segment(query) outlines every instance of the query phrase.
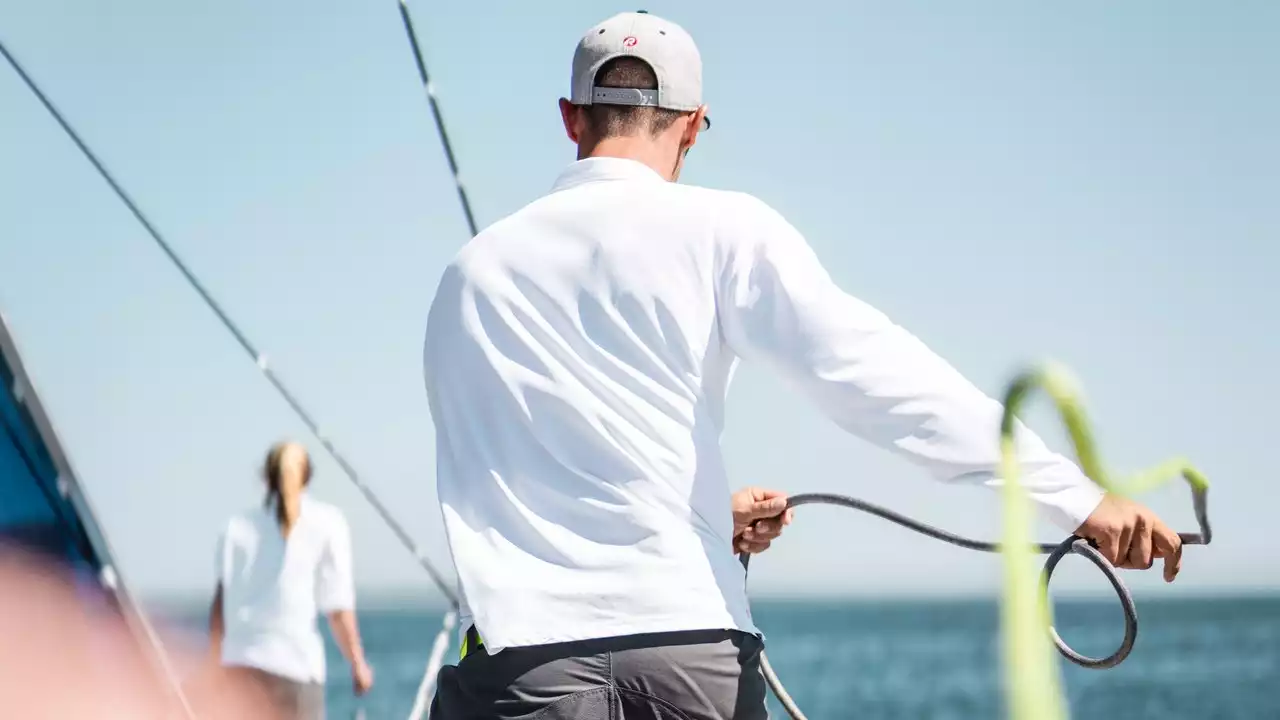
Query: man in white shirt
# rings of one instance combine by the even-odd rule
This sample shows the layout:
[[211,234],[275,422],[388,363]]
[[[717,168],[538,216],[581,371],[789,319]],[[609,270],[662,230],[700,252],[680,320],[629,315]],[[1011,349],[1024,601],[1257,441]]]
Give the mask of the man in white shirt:
[[[567,135],[578,145],[578,160],[559,177],[550,193],[485,230],[463,248],[443,276],[429,314],[424,372],[437,435],[439,497],[464,602],[464,659],[441,674],[432,717],[662,718],[765,718],[759,638],[749,612],[742,567],[733,556],[735,527],[720,440],[727,386],[739,358],[762,362],[782,374],[844,430],[917,461],[938,480],[996,484],[1000,407],[904,329],[835,285],[801,235],[775,211],[751,195],[676,184],[686,154],[709,124],[701,95],[701,59],[692,38],[676,24],[642,12],[616,15],[586,32],[574,54],[571,98],[559,101]],[[1147,509],[1105,493],[1027,429],[1018,428],[1023,484],[1056,524],[1098,541],[1108,558],[1125,567],[1150,567],[1153,556],[1166,557],[1165,578],[1171,580],[1181,559],[1178,538]]]

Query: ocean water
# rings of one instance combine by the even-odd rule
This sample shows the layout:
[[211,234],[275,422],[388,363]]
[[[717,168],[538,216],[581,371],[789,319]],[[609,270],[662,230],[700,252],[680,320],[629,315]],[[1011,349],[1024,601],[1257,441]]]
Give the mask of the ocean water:
[[[781,680],[811,720],[855,718],[894,720],[995,720],[1002,717],[999,664],[998,607],[994,601],[881,602],[871,601],[756,601],[752,612],[766,636],[766,649]],[[1093,720],[1280,720],[1280,599],[1274,598],[1139,600],[1139,635],[1133,652],[1118,668],[1088,671],[1063,661],[1061,666],[1073,718]],[[344,661],[330,643],[329,717],[401,720],[408,716],[441,616],[440,611],[362,610],[361,629],[376,676],[375,690],[364,699],[353,698]],[[1095,656],[1110,654],[1123,636],[1123,620],[1117,601],[1059,602],[1055,607],[1056,626],[1066,641],[1082,653]],[[771,718],[787,718],[771,699]],[[450,663],[456,658],[456,645],[447,657]]]

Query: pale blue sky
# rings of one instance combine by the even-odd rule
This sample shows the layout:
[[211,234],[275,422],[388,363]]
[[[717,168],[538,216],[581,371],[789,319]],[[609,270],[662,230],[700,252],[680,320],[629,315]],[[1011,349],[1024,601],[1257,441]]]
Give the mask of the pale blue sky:
[[[1128,471],[1183,453],[1209,473],[1216,545],[1189,550],[1179,588],[1202,591],[1280,585],[1273,455],[1280,358],[1280,291],[1268,286],[1280,268],[1279,5],[1269,2],[847,3],[652,3],[646,8],[683,24],[700,43],[715,126],[690,157],[686,182],[755,192],[801,228],[842,286],[897,318],[993,394],[1028,360],[1056,357],[1081,377],[1109,465]],[[420,349],[427,308],[441,270],[467,235],[393,0],[187,3],[135,0],[102,3],[2,0],[0,35],[33,74],[414,535],[448,568],[434,492],[433,435],[421,378]],[[268,443],[288,434],[312,441],[256,369],[11,71],[0,67],[0,300],[131,580],[146,594],[208,589],[213,541],[226,515],[260,499],[256,468]],[[561,131],[554,101],[567,91],[572,46],[587,26],[633,5],[561,0],[554,2],[414,3],[415,17],[482,226],[543,193],[574,152]],[[844,435],[761,370],[746,367],[732,391],[725,447],[735,479],[794,491],[848,491],[976,536],[996,533],[997,496],[981,489],[940,487],[913,467]],[[782,544],[753,565],[752,588],[769,593],[968,594],[995,589],[999,562],[834,509],[806,507]],[[320,455],[314,493],[342,504],[352,518],[361,588],[418,590],[433,603],[425,578],[327,457]],[[1186,490],[1176,486],[1146,498],[1180,530],[1194,530]],[[1105,589],[1082,565],[1063,572],[1064,587]],[[1028,418],[1060,449],[1063,435],[1042,409]],[[1156,577],[1128,575],[1142,598],[1168,593]]]

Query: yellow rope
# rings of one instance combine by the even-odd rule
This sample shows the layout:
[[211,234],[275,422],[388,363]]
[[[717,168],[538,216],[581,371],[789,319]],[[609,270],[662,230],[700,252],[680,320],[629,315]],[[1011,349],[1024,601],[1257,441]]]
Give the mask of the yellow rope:
[[1180,475],[1197,491],[1202,492],[1209,486],[1205,477],[1181,458],[1167,461],[1124,482],[1113,482],[1102,469],[1074,379],[1068,370],[1054,363],[1018,375],[1006,392],[1001,429],[1001,475],[1003,479],[1003,546],[1004,578],[1001,608],[1005,702],[1012,720],[1067,720],[1068,712],[1062,691],[1056,656],[1044,629],[1052,624],[1047,595],[1032,565],[1031,508],[1024,488],[1019,484],[1014,422],[1017,411],[1033,390],[1043,390],[1053,401],[1069,433],[1082,471],[1107,491],[1124,497],[1144,492]]

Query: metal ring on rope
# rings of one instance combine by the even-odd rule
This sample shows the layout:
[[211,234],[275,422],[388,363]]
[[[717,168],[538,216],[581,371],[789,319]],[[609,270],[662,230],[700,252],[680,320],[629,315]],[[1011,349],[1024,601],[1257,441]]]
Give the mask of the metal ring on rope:
[[[1042,573],[1042,586],[1046,594],[1053,573],[1061,559],[1071,553],[1087,558],[1102,571],[1120,599],[1125,618],[1124,636],[1117,650],[1104,658],[1093,658],[1077,652],[1064,642],[1052,625],[1047,628],[1057,650],[1071,662],[1089,669],[1107,669],[1120,664],[1130,653],[1136,641],[1138,626],[1136,606],[1130,592],[1120,579],[1115,568],[1089,540],[1073,535],[1059,544],[1039,544],[1032,547],[1037,551],[1048,555]],[[790,496],[787,505],[788,509],[807,504],[830,504],[869,513],[929,537],[971,550],[996,553],[1001,551],[1001,544],[967,538],[916,520],[878,505],[845,495],[824,493],[807,493]],[[1205,490],[1192,487],[1194,510],[1200,533],[1179,533],[1183,545],[1209,545],[1211,538],[1211,531],[1207,516],[1207,499]],[[762,672],[771,689],[789,715],[795,720],[806,719],[781,683],[763,651],[761,655]],[[750,554],[743,553],[739,556],[744,569],[749,568]]]

